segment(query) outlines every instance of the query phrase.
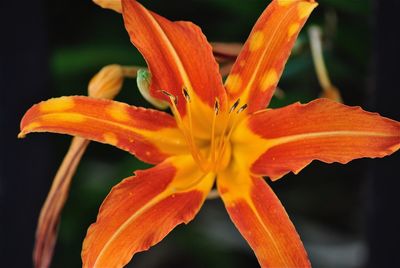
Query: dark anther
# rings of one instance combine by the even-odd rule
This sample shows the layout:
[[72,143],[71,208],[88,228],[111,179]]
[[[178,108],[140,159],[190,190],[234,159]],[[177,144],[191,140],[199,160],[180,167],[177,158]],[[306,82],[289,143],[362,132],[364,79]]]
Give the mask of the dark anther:
[[238,99],[232,106],[230,109],[229,113],[233,112],[237,107],[239,105],[240,101],[240,99]]
[[237,112],[238,114],[245,110],[246,109],[248,105],[247,104],[243,104],[245,105],[241,106]]
[[217,98],[215,101],[214,107],[214,111],[217,116],[219,112],[219,103]]
[[178,102],[178,101],[177,97],[168,92],[164,90],[161,90],[162,93],[168,97],[173,101],[176,106]]
[[183,94],[187,102],[190,102],[191,101],[189,93],[188,93],[186,88],[184,87],[182,88]]

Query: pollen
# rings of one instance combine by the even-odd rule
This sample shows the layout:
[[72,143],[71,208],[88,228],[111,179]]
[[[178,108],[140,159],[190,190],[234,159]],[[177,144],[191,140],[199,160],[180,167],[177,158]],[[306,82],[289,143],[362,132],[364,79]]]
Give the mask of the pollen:
[[278,80],[278,76],[277,72],[273,69],[271,69],[264,77],[261,81],[261,85],[260,83],[261,89],[263,91],[265,91],[275,84]]
[[132,119],[127,111],[126,107],[122,105],[110,104],[107,108],[106,113],[111,116],[113,119],[124,122],[128,122],[128,121],[132,120]]
[[104,133],[103,136],[105,142],[111,145],[117,145],[118,141],[118,140],[117,136],[114,133],[110,132],[106,132],[108,133]]
[[230,74],[227,79],[225,84],[231,94],[233,94],[239,92],[242,86],[243,82],[241,77],[237,74]]
[[74,100],[66,97],[63,97],[59,98],[51,99],[47,101],[40,104],[39,103],[39,108],[41,112],[45,113],[54,112],[59,112],[71,109],[75,106]]
[[265,34],[261,31],[256,31],[252,36],[249,45],[249,49],[252,53],[253,52],[261,48],[262,47],[265,40]]
[[300,24],[298,23],[292,23],[289,27],[288,32],[288,36],[289,38],[293,36],[299,29],[300,28]]

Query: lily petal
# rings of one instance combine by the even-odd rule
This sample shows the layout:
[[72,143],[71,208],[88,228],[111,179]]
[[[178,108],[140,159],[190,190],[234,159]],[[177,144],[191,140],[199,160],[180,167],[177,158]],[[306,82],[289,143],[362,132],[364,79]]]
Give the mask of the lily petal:
[[136,155],[140,159],[145,162],[155,164],[160,162],[172,155],[185,153],[187,152],[185,140],[180,131],[177,127],[174,118],[166,113],[149,109],[139,108],[115,101],[85,97],[75,96],[73,97],[64,97],[51,99],[35,105],[26,112],[21,122],[21,132],[18,137],[24,137],[27,133],[34,132],[52,132],[72,135],[112,145]]
[[247,112],[250,113],[267,107],[273,94],[295,41],[301,29],[311,12],[317,5],[314,0],[295,0],[291,1],[283,0],[274,0],[267,8],[259,18],[235,63],[230,74],[227,79],[225,84],[230,102],[235,102],[239,97],[242,104],[247,102],[248,106]]
[[249,165],[253,174],[268,176],[274,181],[291,171],[297,173],[314,160],[319,160],[327,163],[338,162],[344,164],[356,158],[368,157],[372,158],[388,156],[400,148],[400,123],[390,119],[380,116],[376,113],[367,112],[358,107],[351,107],[326,99],[318,99],[304,105],[297,103],[278,109],[261,111],[248,116],[238,127],[234,135],[236,149],[235,153],[236,157],[241,159]]
[[187,223],[192,220],[199,210],[214,182],[214,174],[203,174],[198,168],[190,155],[170,158],[151,169],[136,172],[136,176],[125,179],[121,183],[114,187],[101,206],[96,223],[91,225],[83,244],[82,255],[83,267],[121,267],[127,263],[135,253],[146,250],[160,241],[178,224]]
[[57,234],[61,212],[67,198],[72,178],[76,170],[81,158],[84,153],[89,141],[85,139],[74,137],[69,150],[64,159],[52,183],[51,189],[41,210],[37,228],[33,255],[34,267],[46,268],[50,266],[57,237]]
[[146,60],[152,75],[151,91],[149,92],[155,97],[164,100],[171,101],[168,97],[162,94],[161,90],[165,90],[178,99],[177,107],[182,117],[186,114],[187,106],[181,89],[185,88],[191,97],[192,102],[191,106],[200,106],[192,109],[196,111],[207,106],[212,112],[217,98],[221,107],[225,107],[226,101],[226,94],[219,71],[219,67],[213,56],[212,48],[201,31],[199,27],[190,22],[178,21],[180,22],[172,22],[148,10],[136,1],[132,0],[122,0],[122,10],[125,26],[130,36],[131,41],[134,45],[141,53]]
[[237,163],[223,173],[218,175],[217,182],[219,192],[227,210],[232,220],[242,235],[252,248],[259,262],[262,267],[310,267],[310,263],[308,259],[307,254],[299,237],[283,206],[265,181],[260,177],[254,177],[244,168],[239,166],[240,163]]

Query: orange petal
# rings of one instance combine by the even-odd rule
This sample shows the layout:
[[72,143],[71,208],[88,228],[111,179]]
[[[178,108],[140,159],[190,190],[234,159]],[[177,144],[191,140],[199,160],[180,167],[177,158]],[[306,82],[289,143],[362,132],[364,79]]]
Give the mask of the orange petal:
[[70,148],[63,161],[52,183],[51,189],[41,210],[38,224],[36,232],[36,237],[33,254],[34,264],[35,267],[45,268],[50,266],[51,261],[56,240],[60,216],[61,211],[65,203],[68,194],[70,183],[82,156],[89,142],[90,141],[76,137],[72,140]]
[[298,235],[283,206],[270,188],[261,177],[252,177],[249,172],[238,167],[238,163],[235,163],[232,167],[222,174],[219,174],[217,180],[218,189],[228,212],[232,220],[242,235],[252,248],[259,262],[262,267],[311,267],[306,252]]
[[91,225],[84,240],[82,252],[83,267],[121,267],[129,262],[135,253],[146,250],[160,241],[177,225],[191,221],[200,208],[212,186],[214,181],[214,174],[202,174],[197,168],[191,156],[178,156],[167,160],[151,169],[136,172],[136,176],[125,179],[121,183],[114,187],[101,206],[96,223]]
[[230,74],[227,79],[225,84],[228,92],[228,97],[231,102],[235,102],[239,97],[242,103],[247,103],[248,107],[247,111],[250,113],[264,108],[268,105],[273,94],[295,41],[301,29],[311,12],[317,5],[313,0],[295,0],[291,1],[283,0],[274,0],[267,8],[259,18],[234,65]]
[[186,152],[185,146],[185,141],[180,131],[176,126],[174,118],[165,113],[148,109],[139,108],[115,101],[76,96],[74,97],[64,97],[52,99],[45,101],[33,106],[24,116],[21,122],[21,132],[18,137],[24,137],[27,133],[34,132],[53,132],[78,136],[88,139],[112,145],[136,155],[140,160],[150,163],[159,163],[169,156]]
[[326,99],[318,99],[304,105],[297,103],[283,108],[272,110],[265,110],[251,115],[239,126],[234,134],[236,153],[237,157],[248,163],[253,174],[265,175],[274,180],[278,179],[290,171],[297,173],[313,160],[319,160],[327,163],[338,162],[343,164],[357,158],[368,157],[372,158],[387,156],[400,148],[400,123],[390,119],[382,117],[375,113],[366,112],[359,107],[351,107]]
[[212,54],[212,48],[201,31],[199,27],[190,22],[172,22],[148,10],[136,1],[128,0],[123,0],[122,3],[125,26],[130,36],[131,41],[135,46],[139,50],[146,60],[152,75],[151,94],[155,97],[169,101],[169,99],[159,90],[165,90],[178,98],[178,109],[183,117],[186,113],[186,104],[184,96],[181,89],[185,87],[191,97],[192,101],[199,101],[212,110],[216,99],[218,99],[221,107],[225,107],[226,99],[226,95],[219,72],[218,66]]
[[122,12],[121,1],[122,0],[94,0],[92,1],[101,7],[106,9],[110,9],[116,11],[114,12],[120,13]]

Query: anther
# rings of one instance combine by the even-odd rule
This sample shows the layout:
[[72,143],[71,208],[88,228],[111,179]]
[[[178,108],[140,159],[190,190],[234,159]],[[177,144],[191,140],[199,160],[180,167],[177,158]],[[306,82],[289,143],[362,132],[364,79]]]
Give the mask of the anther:
[[239,108],[237,112],[237,114],[241,113],[242,112],[246,109],[248,105],[246,104],[245,104]]
[[230,109],[229,113],[231,113],[236,109],[240,102],[240,99],[238,99],[232,106]]
[[184,86],[182,89],[183,96],[185,97],[186,101],[190,103],[191,101],[191,99],[189,93],[188,93],[186,88]]
[[178,102],[178,101],[177,97],[168,92],[164,90],[161,90],[162,93],[171,99],[171,101],[173,101],[176,106]]
[[164,90],[161,90],[161,92],[165,95],[170,98],[174,98],[174,96],[170,93]]
[[217,98],[215,101],[214,107],[214,111],[217,116],[219,112],[219,103]]

